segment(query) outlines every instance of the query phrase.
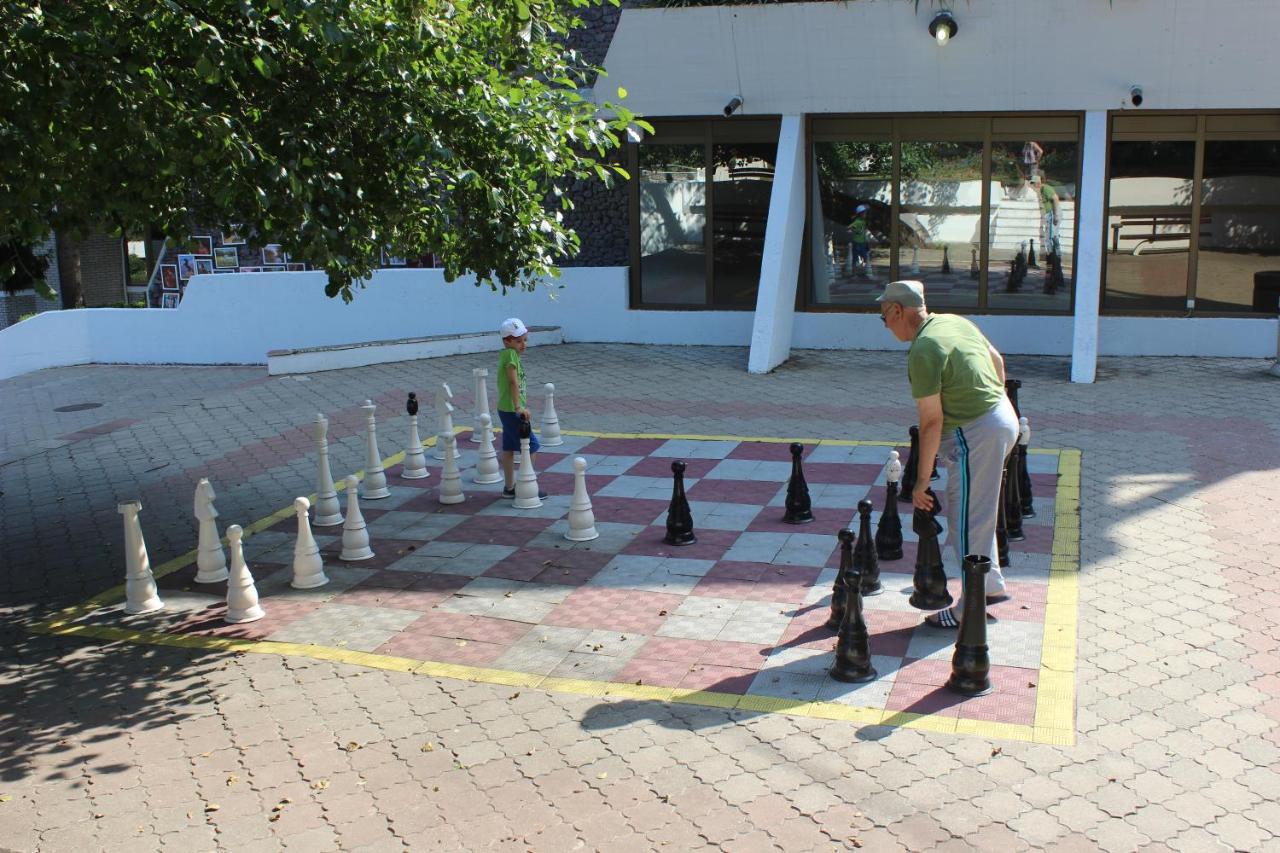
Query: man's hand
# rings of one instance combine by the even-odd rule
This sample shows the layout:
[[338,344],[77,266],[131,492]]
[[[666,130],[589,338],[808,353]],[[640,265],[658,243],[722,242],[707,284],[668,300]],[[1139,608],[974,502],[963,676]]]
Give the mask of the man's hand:
[[935,508],[935,499],[933,495],[928,492],[930,475],[926,474],[921,478],[923,482],[918,482],[914,488],[912,494],[912,503],[914,508],[930,512],[933,512]]
[[531,420],[530,409],[523,407],[517,409],[517,412],[522,419]]

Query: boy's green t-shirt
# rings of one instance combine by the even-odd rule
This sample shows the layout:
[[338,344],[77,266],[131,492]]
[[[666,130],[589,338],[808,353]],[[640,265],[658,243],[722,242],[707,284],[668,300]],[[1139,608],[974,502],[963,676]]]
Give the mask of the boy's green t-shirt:
[[[527,408],[526,384],[525,373],[520,355],[516,350],[509,347],[505,347],[500,353],[497,375],[498,397],[498,410],[503,411],[513,412],[520,408]],[[507,369],[508,365],[514,365],[516,369],[519,389],[519,402],[518,406],[514,404],[511,398],[511,389]]]
[[868,228],[866,219],[863,217],[856,217],[850,225],[851,237],[852,242],[859,244],[866,244],[868,241]]
[[1040,204],[1042,213],[1048,213],[1053,211],[1056,192],[1053,187],[1047,184],[1042,184],[1040,191]]
[[971,321],[957,315],[935,314],[929,317],[916,334],[908,353],[908,370],[913,399],[940,394],[944,417],[943,430],[947,432],[970,422],[992,410],[1006,394],[990,355],[988,340]]

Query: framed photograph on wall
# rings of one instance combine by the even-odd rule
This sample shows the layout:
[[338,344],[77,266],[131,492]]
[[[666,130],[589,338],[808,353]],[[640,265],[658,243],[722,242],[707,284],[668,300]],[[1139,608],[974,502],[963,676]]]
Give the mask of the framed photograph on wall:
[[282,265],[286,262],[287,258],[280,244],[267,244],[262,249],[262,266]]
[[161,308],[177,308],[180,301],[180,294],[176,292],[168,292],[161,294]]
[[185,280],[190,278],[197,274],[195,260],[195,256],[191,254],[179,254],[177,257],[177,263],[179,278],[181,280]]
[[168,291],[175,291],[179,289],[178,269],[176,265],[170,264],[162,264],[160,267],[160,280],[162,289]]
[[259,273],[263,271],[263,267],[259,266],[250,266],[246,267],[241,267],[239,271],[246,273]]
[[220,270],[228,270],[233,269],[239,265],[238,252],[236,248],[232,247],[219,247],[214,250],[213,259],[215,267]]
[[197,258],[195,262],[197,271],[197,274],[212,274],[214,270],[214,261],[210,258]]
[[307,264],[302,262],[289,262],[286,266],[287,271],[306,271],[307,267]]
[[211,236],[203,236],[193,235],[188,237],[189,244],[192,246],[192,253],[198,256],[208,257],[212,254],[213,244],[213,240]]
[[231,225],[228,229],[221,232],[221,244],[224,246],[236,246],[245,245],[247,241],[243,234],[243,225]]

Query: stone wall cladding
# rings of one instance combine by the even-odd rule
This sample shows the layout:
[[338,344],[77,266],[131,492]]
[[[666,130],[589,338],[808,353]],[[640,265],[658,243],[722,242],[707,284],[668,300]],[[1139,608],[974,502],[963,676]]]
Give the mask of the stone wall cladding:
[[[124,302],[125,290],[123,245],[120,238],[100,234],[90,236],[79,242],[81,281],[85,307],[102,307]],[[70,249],[76,245],[68,237],[59,240],[58,253],[60,273],[70,275],[69,260]]]
[[[0,293],[0,329],[13,325],[22,317],[29,314],[61,309],[60,300],[47,300],[41,297],[33,290],[11,294]],[[57,241],[52,233],[44,241],[33,247],[36,254],[44,257],[50,262],[46,272],[46,280],[57,294],[60,286]]]

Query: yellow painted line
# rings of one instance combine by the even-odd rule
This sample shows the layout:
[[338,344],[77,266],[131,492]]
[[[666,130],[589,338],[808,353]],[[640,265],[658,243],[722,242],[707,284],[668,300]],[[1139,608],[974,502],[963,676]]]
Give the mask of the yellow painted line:
[[645,685],[609,683],[603,693],[604,697],[616,696],[634,699],[666,702],[671,700],[676,692],[676,688]]
[[673,694],[671,702],[683,704],[690,704],[728,709],[734,708],[741,697],[737,694],[731,694],[709,691],[682,691],[677,689]]
[[924,714],[902,711],[886,711],[882,723],[883,725],[952,734],[956,732],[958,721],[956,717]]
[[742,710],[772,713],[783,712],[806,717],[812,705],[811,701],[757,694],[740,695],[735,707]]
[[581,679],[562,678],[548,676],[541,681],[538,688],[559,692],[564,692],[590,696],[603,696],[606,688],[610,686],[609,682],[604,682]]

